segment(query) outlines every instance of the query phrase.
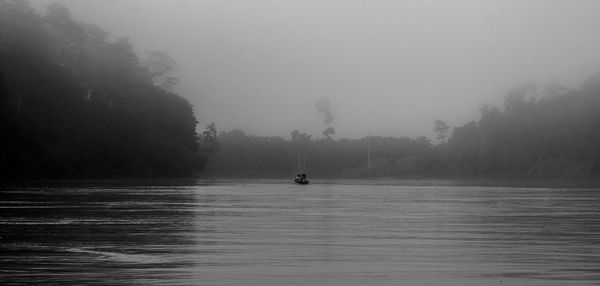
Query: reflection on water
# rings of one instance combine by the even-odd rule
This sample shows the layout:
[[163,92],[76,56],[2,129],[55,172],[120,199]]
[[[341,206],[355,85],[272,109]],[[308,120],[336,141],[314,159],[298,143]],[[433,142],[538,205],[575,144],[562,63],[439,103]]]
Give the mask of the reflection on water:
[[222,183],[213,185],[176,186],[70,187],[9,188],[2,191],[0,201],[0,279],[3,285],[59,284],[85,285],[457,285],[600,285],[600,191],[588,189],[518,189],[514,188],[357,185],[315,185]]

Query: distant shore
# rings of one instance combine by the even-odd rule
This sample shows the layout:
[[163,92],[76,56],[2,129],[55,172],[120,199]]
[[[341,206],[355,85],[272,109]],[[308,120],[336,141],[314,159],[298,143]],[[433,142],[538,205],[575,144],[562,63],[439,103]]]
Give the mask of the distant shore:
[[[543,180],[518,178],[486,177],[432,176],[406,177],[384,177],[362,178],[336,178],[314,177],[308,176],[312,184],[372,185],[432,186],[469,186],[539,188],[600,188],[600,180],[596,179],[582,180],[571,180],[557,179]],[[138,178],[76,179],[33,179],[9,180],[1,182],[0,186],[45,187],[67,187],[71,186],[106,187],[119,187],[130,186],[134,187],[147,186],[181,186],[238,183],[293,183],[293,177],[258,177],[240,176],[238,177],[200,177],[178,178],[154,178],[142,179]]]
[[[346,184],[369,185],[394,185],[417,186],[486,186],[536,188],[600,188],[600,179],[585,179],[579,180],[557,179],[532,179],[516,177],[490,176],[468,176],[446,175],[409,175],[401,177],[377,177],[349,178],[312,176],[308,174],[309,181],[313,184]],[[205,178],[199,178],[199,180],[227,181],[250,182],[282,182],[293,181],[293,176],[287,177],[233,176],[216,176]]]

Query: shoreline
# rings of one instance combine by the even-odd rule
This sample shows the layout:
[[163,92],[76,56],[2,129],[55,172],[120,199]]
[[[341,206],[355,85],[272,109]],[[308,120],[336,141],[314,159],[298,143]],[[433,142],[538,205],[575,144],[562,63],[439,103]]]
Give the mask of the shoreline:
[[[541,180],[514,178],[488,177],[469,177],[435,176],[429,177],[421,176],[419,177],[406,177],[402,178],[392,177],[359,178],[355,179],[347,178],[309,177],[310,185],[321,184],[360,185],[420,186],[471,186],[494,187],[539,188],[600,188],[600,180],[596,179],[578,180],[567,180],[561,179]],[[88,187],[120,188],[129,186],[133,187],[154,186],[179,186],[214,185],[234,183],[265,183],[270,184],[293,183],[293,178],[277,177],[214,177],[166,178],[138,179],[134,178],[82,179],[56,179],[8,180],[1,182],[0,186],[25,187],[79,187],[83,186]]]

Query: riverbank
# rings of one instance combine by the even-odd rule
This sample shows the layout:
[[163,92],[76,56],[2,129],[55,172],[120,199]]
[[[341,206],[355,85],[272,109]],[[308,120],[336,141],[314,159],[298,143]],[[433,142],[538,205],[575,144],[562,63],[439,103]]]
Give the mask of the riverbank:
[[[562,179],[540,180],[517,178],[487,177],[470,177],[434,176],[428,177],[424,176],[416,177],[384,177],[362,178],[332,178],[313,176],[309,176],[310,184],[368,185],[426,186],[475,186],[498,187],[533,188],[600,188],[600,180],[566,180]],[[293,178],[277,177],[195,177],[191,178],[169,178],[147,179],[80,179],[46,180],[39,179],[33,180],[9,180],[0,182],[0,186],[55,187],[101,187],[105,188],[129,186],[133,187],[152,186],[183,186],[228,184],[233,182],[242,184],[261,183],[293,183]]]
[[[600,180],[564,180],[560,179],[550,180],[540,180],[516,178],[484,177],[399,177],[385,177],[363,178],[354,179],[348,178],[332,178],[312,176],[308,173],[311,184],[367,185],[386,185],[409,186],[474,186],[497,187],[532,188],[600,188]],[[293,178],[273,177],[214,177],[210,178],[198,179],[199,182],[204,182],[221,183],[234,181],[240,183],[277,183],[288,182],[293,183]]]

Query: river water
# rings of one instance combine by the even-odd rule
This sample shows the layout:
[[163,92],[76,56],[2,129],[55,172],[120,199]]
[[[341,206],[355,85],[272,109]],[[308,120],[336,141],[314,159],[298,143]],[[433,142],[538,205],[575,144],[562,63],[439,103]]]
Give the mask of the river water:
[[4,188],[0,193],[0,279],[2,285],[345,285],[600,285],[600,189],[570,189],[437,186],[412,186],[369,184],[313,184],[304,186],[278,182],[249,183],[245,182],[219,182],[184,185],[95,185]]

